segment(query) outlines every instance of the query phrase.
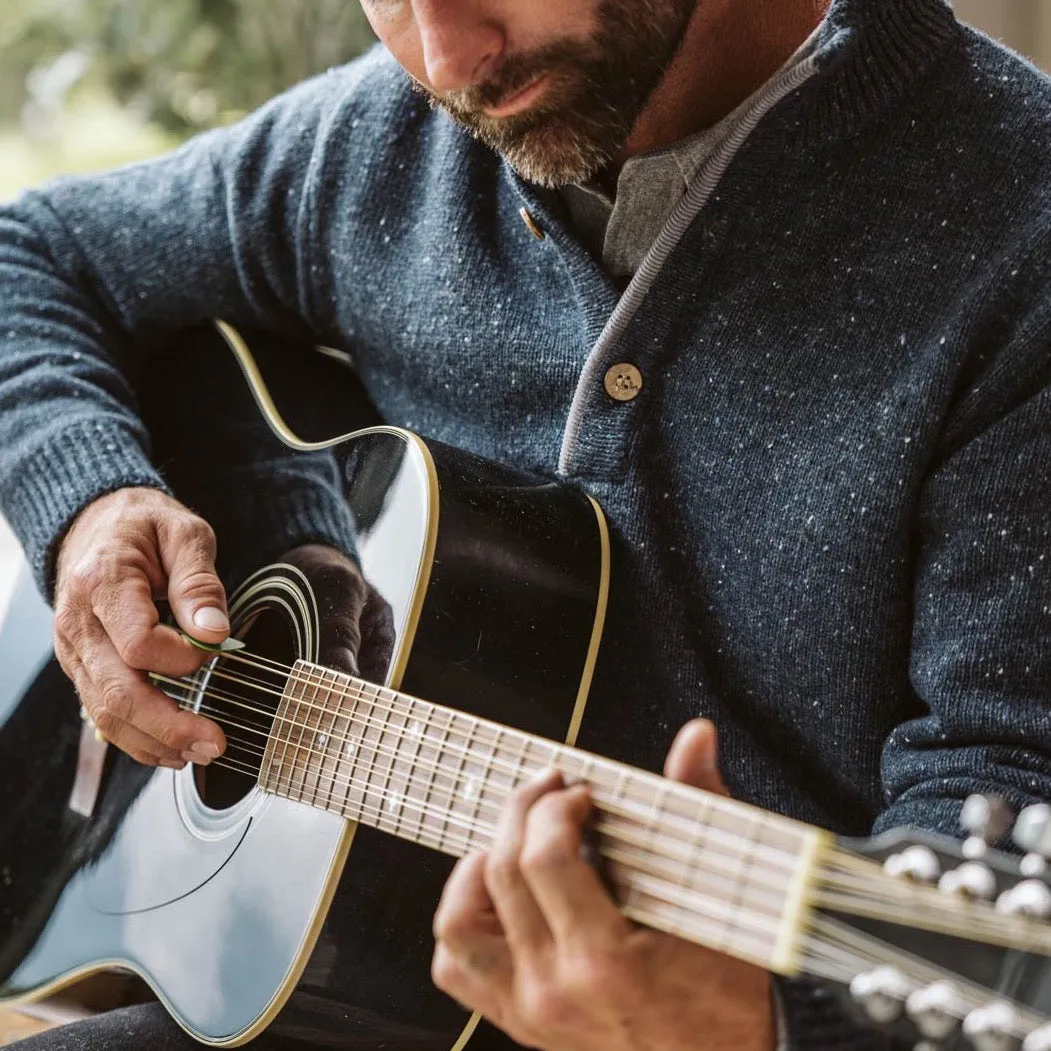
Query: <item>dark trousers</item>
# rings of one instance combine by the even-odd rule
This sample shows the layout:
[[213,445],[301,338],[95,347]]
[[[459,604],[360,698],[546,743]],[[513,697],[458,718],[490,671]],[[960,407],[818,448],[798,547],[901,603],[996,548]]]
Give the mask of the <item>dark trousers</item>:
[[[189,1037],[170,1017],[160,1004],[151,1003],[111,1011],[86,1020],[52,1030],[10,1045],[12,1051],[201,1051],[201,1045]],[[265,1033],[244,1046],[259,1051],[302,1051],[315,1045]]]

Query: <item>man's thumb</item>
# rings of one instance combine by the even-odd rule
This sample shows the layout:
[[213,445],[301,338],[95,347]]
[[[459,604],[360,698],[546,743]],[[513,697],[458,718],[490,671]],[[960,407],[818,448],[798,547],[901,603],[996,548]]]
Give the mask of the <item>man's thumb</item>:
[[229,635],[230,629],[224,588],[215,571],[213,557],[196,545],[190,545],[175,553],[169,574],[168,600],[178,625],[194,639],[211,644],[219,643]]
[[665,776],[670,779],[720,795],[729,796],[729,792],[722,780],[717,766],[717,734],[714,726],[709,720],[695,719],[685,725],[677,735],[665,763]]

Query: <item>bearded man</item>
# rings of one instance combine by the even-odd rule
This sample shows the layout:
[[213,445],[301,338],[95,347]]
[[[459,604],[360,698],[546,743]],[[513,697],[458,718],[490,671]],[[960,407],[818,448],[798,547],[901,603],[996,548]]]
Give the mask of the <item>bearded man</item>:
[[[175,707],[143,680],[142,669],[184,673],[189,644],[159,623],[150,594],[166,592],[181,627],[209,643],[229,631],[209,526],[173,499],[151,457],[129,382],[136,345],[213,316],[343,350],[386,421],[589,491],[607,510],[619,549],[608,625],[592,690],[593,735],[580,744],[651,769],[666,761],[668,775],[719,791],[712,724],[719,727],[722,775],[733,795],[849,835],[911,825],[957,834],[961,800],[991,789],[1015,805],[1051,797],[1049,597],[1051,452],[1051,84],[1027,64],[959,23],[941,0],[362,0],[384,48],[293,90],[238,126],[203,135],[169,157],[107,175],[59,181],[0,211],[0,500],[57,612],[57,652],[107,739],[147,764],[209,763],[226,747],[217,725]],[[886,1046],[821,991],[626,923],[578,852],[588,796],[548,779],[517,795],[503,817],[499,856],[472,856],[455,869],[436,919],[435,981],[525,1045],[552,1051],[769,1051],[777,1046],[840,1051]],[[232,465],[266,497],[237,509],[251,524],[284,522],[272,543],[346,548],[345,528],[293,470],[262,460]],[[191,1045],[159,1008],[145,1006],[26,1042],[25,1051],[74,1046],[163,1050]],[[258,531],[231,521],[232,560],[257,556]],[[202,382],[192,425],[206,430],[224,408]],[[219,448],[208,517],[234,517],[221,498],[223,459]],[[258,1047],[295,1047],[295,1041],[267,1033]]]

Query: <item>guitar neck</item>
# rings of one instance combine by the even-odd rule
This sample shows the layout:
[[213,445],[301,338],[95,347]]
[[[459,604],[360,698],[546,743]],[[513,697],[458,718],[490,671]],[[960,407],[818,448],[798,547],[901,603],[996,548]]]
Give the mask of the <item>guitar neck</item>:
[[588,783],[595,803],[594,838],[623,912],[634,920],[786,974],[798,971],[799,941],[805,922],[807,892],[828,836],[821,831],[745,804],[675,783],[630,767],[301,661],[288,678],[258,779],[263,790],[319,808],[456,857],[489,848],[502,807],[509,794],[545,769],[558,769],[568,781]]

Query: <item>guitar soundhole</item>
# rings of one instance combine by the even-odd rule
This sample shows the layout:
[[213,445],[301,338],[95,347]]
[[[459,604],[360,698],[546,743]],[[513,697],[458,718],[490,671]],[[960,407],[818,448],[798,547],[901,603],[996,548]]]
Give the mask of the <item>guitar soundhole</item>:
[[222,727],[227,739],[227,752],[218,762],[195,771],[197,789],[203,803],[210,809],[220,811],[228,809],[243,799],[256,784],[289,667],[299,658],[285,612],[271,608],[256,612],[245,628],[235,633],[246,642],[245,655],[220,658],[214,666],[200,711]]

